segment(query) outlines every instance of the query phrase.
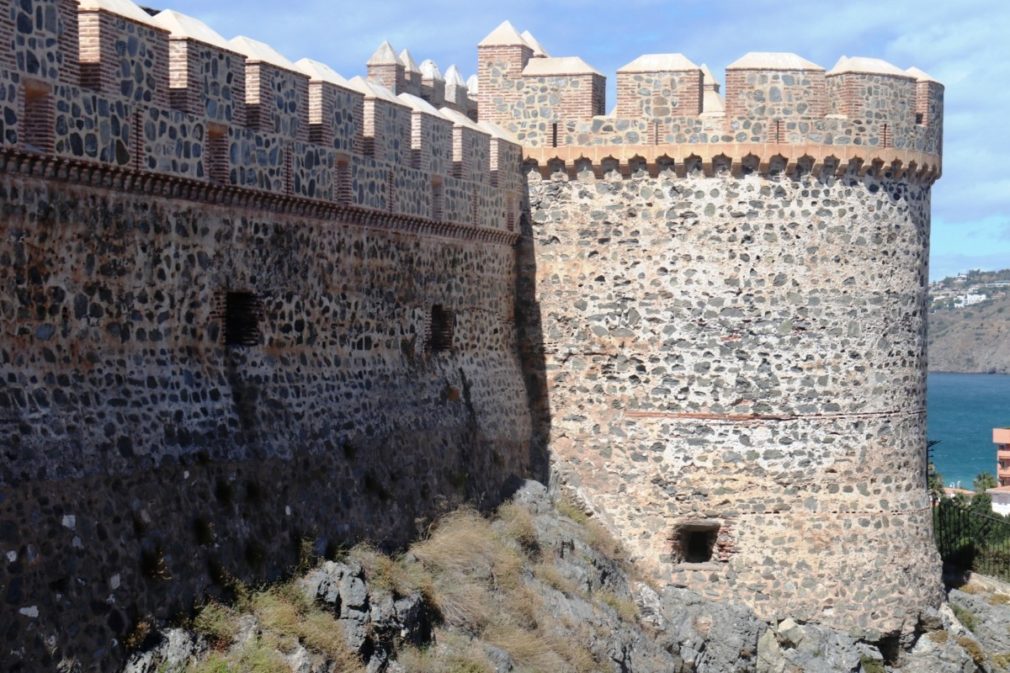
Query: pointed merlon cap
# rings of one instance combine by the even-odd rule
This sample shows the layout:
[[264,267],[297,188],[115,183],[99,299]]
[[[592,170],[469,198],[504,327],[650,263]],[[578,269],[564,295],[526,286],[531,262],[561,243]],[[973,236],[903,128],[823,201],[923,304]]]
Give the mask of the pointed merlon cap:
[[479,80],[478,75],[474,74],[467,79],[466,84],[468,91],[472,96],[476,96],[479,92]]
[[827,75],[836,75],[849,73],[885,75],[909,78],[915,77],[890,63],[881,59],[866,57],[852,57],[842,56],[832,69]]
[[102,10],[133,21],[139,23],[164,29],[156,23],[150,14],[130,0],[80,0],[78,8],[82,11],[93,11]]
[[507,20],[503,22],[482,40],[477,47],[504,46],[529,46],[522,36],[510,22]]
[[522,32],[520,36],[523,40],[533,51],[533,55],[536,57],[549,57],[549,55],[538,40],[533,35],[530,31],[527,30]]
[[303,58],[295,63],[298,70],[309,77],[311,81],[322,82],[326,82],[347,88],[348,86],[348,81],[329,66],[323,63],[306,58]]
[[565,75],[578,75],[587,74],[603,76],[579,57],[544,57],[530,60],[522,72],[523,75],[538,76]]
[[406,104],[384,86],[375,82],[366,80],[359,75],[347,81],[347,86],[352,90],[364,94],[366,99],[381,99],[402,106]]
[[706,64],[701,64],[700,69],[702,72],[703,79],[702,83],[703,89],[718,92],[720,87],[718,82],[709,68]]
[[398,59],[399,58],[400,63],[404,66],[406,72],[411,73],[420,73],[420,71],[410,52],[406,48],[400,52]]
[[388,41],[383,41],[382,43],[365,64],[369,66],[378,65],[397,65],[401,64],[394,50]]
[[420,65],[420,69],[423,79],[434,80],[436,81],[444,79],[436,63],[431,59],[425,59]]
[[915,77],[918,82],[930,82],[938,84],[942,84],[941,82],[920,69],[915,67],[911,67],[905,70],[905,73],[910,76]]
[[749,52],[742,57],[727,66],[727,70],[741,69],[746,70],[786,70],[823,71],[824,68],[796,54],[788,52]]
[[172,38],[181,39],[190,39],[208,44],[221,49],[234,52],[235,48],[222,36],[205,24],[197,19],[173,10],[164,10],[153,17],[155,24],[169,31]]
[[700,68],[681,53],[670,53],[668,54],[648,54],[640,56],[631,62],[618,69],[617,73],[649,73],[692,70],[696,70]]
[[248,62],[263,62],[284,69],[296,72],[301,72],[296,65],[267,44],[245,36],[238,36],[229,41],[232,50],[246,56]]
[[454,127],[465,127],[486,134],[490,134],[486,129],[482,128],[475,122],[465,115],[448,107],[444,107],[439,110],[443,116],[453,122]]
[[455,65],[450,65],[446,71],[444,77],[446,84],[461,87],[465,87],[466,85],[464,80]]
[[403,104],[411,108],[413,111],[428,114],[445,120],[445,118],[438,109],[433,106],[428,102],[417,96],[405,92],[397,95],[397,99]]

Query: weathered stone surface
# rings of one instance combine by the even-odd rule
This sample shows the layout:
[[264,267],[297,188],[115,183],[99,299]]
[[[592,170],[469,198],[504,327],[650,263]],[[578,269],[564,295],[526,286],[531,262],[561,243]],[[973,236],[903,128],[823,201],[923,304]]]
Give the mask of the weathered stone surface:
[[[925,291],[929,212],[929,184],[870,176],[763,176],[640,174],[629,179],[582,172],[576,179],[529,177],[539,305],[542,314],[554,468],[560,479],[581,493],[656,580],[686,586],[711,599],[744,600],[764,618],[825,622],[875,640],[887,632],[912,631],[921,610],[940,601],[939,574],[924,483]],[[681,537],[690,525],[715,526],[708,562],[690,562]]]

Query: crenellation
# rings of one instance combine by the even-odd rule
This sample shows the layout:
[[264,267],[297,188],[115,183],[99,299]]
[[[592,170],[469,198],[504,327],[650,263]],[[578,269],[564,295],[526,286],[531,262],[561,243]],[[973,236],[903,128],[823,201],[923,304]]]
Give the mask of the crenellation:
[[246,122],[246,78],[245,57],[239,53],[221,36],[200,21],[172,10],[165,10],[153,17],[156,23],[170,32],[169,51],[170,97],[172,107],[219,123],[242,125]]
[[78,15],[80,52],[81,84],[107,95],[124,97],[135,103],[169,108],[169,32],[156,24],[150,15],[128,0],[88,0],[81,3]]
[[650,54],[636,59],[617,71],[617,99],[616,116],[624,118],[663,118],[675,116],[697,116],[703,111],[703,75],[701,69],[681,54]]
[[404,68],[404,87],[403,91],[412,95],[420,97],[422,86],[422,77],[420,69],[407,49],[403,49],[400,53],[398,57]]
[[482,184],[490,182],[490,170],[491,139],[487,131],[458,111],[446,107],[441,109],[442,114],[453,123],[452,139],[454,173],[456,177]]
[[453,123],[427,102],[413,94],[402,93],[397,97],[411,108],[411,149],[412,153],[411,166],[422,170],[434,176],[442,176],[451,175],[453,171]]
[[366,154],[382,162],[409,166],[411,159],[411,109],[381,85],[368,82],[362,78],[356,77],[348,83],[364,96],[363,133]]
[[434,106],[440,108],[446,103],[445,86],[446,82],[436,63],[430,59],[426,59],[420,64],[419,68],[421,76],[421,90],[420,97]]
[[384,41],[376,51],[369,59],[366,65],[368,79],[377,82],[395,94],[405,91],[406,87],[406,69],[388,41]]
[[245,56],[246,125],[251,129],[282,135],[303,142],[308,140],[309,110],[308,89],[309,77],[298,69],[296,65],[267,45],[242,35],[229,41],[235,51]]

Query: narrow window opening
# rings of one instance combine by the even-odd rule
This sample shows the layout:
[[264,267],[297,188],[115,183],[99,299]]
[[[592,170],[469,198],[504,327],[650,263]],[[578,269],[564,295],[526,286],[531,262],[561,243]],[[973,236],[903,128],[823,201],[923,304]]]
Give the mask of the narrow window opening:
[[245,291],[226,292],[225,299],[224,324],[224,340],[226,345],[230,347],[243,347],[259,345],[261,338],[261,332],[259,326],[261,310],[261,304],[258,298],[254,293]]
[[229,148],[228,131],[226,125],[208,124],[205,157],[207,175],[210,181],[215,184],[226,184],[230,183]]
[[779,144],[785,142],[785,135],[783,121],[779,119],[774,120],[773,135],[773,142]]
[[431,313],[430,333],[428,343],[428,351],[432,353],[449,351],[452,349],[455,319],[452,311],[446,309],[441,305],[437,304],[432,306]]
[[551,146],[555,148],[558,147],[558,123],[553,121],[552,125]]
[[683,563],[706,563],[713,560],[720,525],[716,523],[695,523],[680,526],[675,537],[675,551]]
[[387,208],[388,212],[395,212],[395,178],[393,170],[388,170],[386,176],[386,186]]
[[433,179],[431,186],[431,207],[432,219],[435,221],[442,221],[444,216],[444,183],[439,179]]
[[653,145],[660,145],[660,123],[657,119],[652,122],[653,132]]
[[24,92],[24,109],[23,142],[27,149],[43,152],[52,151],[54,134],[53,125],[53,107],[49,87],[43,83],[26,82]]
[[352,198],[352,186],[350,164],[348,158],[338,158],[336,162],[336,200],[339,205],[350,205]]
[[888,148],[892,147],[892,142],[890,130],[889,125],[885,123],[882,126],[881,136],[882,148]]
[[915,115],[915,123],[918,125],[923,125],[924,123],[924,113],[918,111]]

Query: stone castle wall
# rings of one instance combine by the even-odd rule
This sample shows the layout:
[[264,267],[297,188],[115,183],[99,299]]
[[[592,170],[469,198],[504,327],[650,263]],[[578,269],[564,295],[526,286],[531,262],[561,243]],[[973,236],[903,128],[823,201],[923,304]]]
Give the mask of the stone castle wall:
[[[825,622],[870,635],[913,628],[920,608],[939,597],[939,575],[931,540],[930,504],[925,489],[925,267],[929,230],[929,185],[867,175],[778,177],[693,174],[680,179],[672,170],[653,177],[644,171],[624,180],[617,172],[599,179],[590,171],[544,179],[531,174],[532,227],[537,259],[537,296],[544,326],[554,468],[617,532],[654,579],[688,586],[714,598],[744,600],[764,616]],[[701,524],[719,530],[712,559],[696,563],[684,557],[683,532]]]
[[509,24],[501,26],[478,47],[481,114],[513,132],[525,146],[531,215],[527,233],[543,342],[527,344],[546,363],[540,412],[550,418],[548,443],[553,472],[608,524],[653,579],[689,587],[712,598],[744,601],[766,618],[790,617],[828,624],[871,638],[914,630],[921,610],[940,601],[939,563],[932,543],[930,505],[925,486],[926,298],[931,186],[940,173],[943,87],[923,73],[868,59],[844,59],[830,72],[793,54],[749,54],[726,69],[725,105],[712,99],[708,73],[679,54],[644,55],[618,71],[616,115],[570,115],[558,105],[566,89],[531,74],[554,68],[591,69],[578,58],[537,56]]
[[[322,554],[365,539],[392,546],[417,537],[435,516],[466,501],[484,507],[498,503],[509,481],[532,470],[531,421],[516,334],[515,212],[525,195],[520,148],[473,125],[454,148],[459,125],[413,123],[422,112],[359,83],[257,63],[236,50],[153,26],[126,3],[81,4],[88,28],[77,43],[76,1],[22,0],[0,4],[0,38],[16,57],[2,66],[0,159],[0,415],[0,633],[3,670],[116,670],[124,655],[124,638],[144,620],[172,620],[209,596],[222,595],[232,578],[255,582],[283,577],[306,543]],[[88,54],[89,66],[77,74],[78,54]]]

